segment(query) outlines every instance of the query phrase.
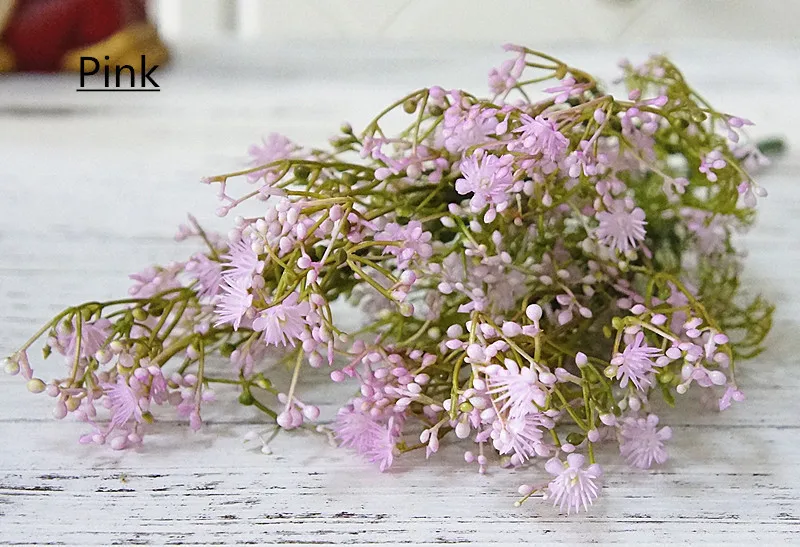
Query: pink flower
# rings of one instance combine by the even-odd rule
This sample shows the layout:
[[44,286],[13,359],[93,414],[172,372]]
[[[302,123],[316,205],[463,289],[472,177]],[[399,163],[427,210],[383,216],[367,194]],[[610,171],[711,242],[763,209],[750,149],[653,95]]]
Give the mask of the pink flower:
[[745,400],[745,395],[739,390],[733,386],[728,386],[722,397],[720,398],[719,403],[719,410],[723,411],[731,406],[731,401],[735,401],[740,402]]
[[578,84],[574,78],[570,76],[561,80],[560,85],[551,87],[544,89],[545,93],[557,94],[553,101],[557,104],[566,102],[571,97],[576,97],[582,94],[590,85],[584,83]]
[[[111,322],[105,318],[100,318],[94,321],[82,321],[81,328],[81,338],[80,357],[87,358],[93,357],[107,341],[111,333]],[[57,335],[58,347],[54,348],[71,360],[74,359],[77,340],[77,327],[74,323],[72,328],[67,332],[60,328],[57,329]]]
[[705,174],[707,179],[711,182],[716,182],[718,179],[718,175],[713,171],[725,168],[727,164],[720,150],[713,150],[701,158],[701,164],[698,170],[702,173]]
[[614,356],[611,361],[611,365],[616,367],[616,378],[621,379],[620,386],[625,388],[630,380],[638,390],[642,391],[652,383],[648,376],[658,365],[653,361],[661,355],[661,350],[642,344],[645,335],[638,331],[633,342],[626,347],[623,352]]
[[555,162],[563,156],[569,145],[569,141],[557,128],[555,123],[541,116],[533,117],[523,113],[520,117],[522,124],[513,131],[521,133],[518,141],[524,151],[532,155],[540,155],[544,159],[550,162]]
[[733,219],[731,215],[720,214],[693,208],[685,207],[680,209],[680,214],[685,220],[687,226],[697,246],[699,252],[706,255],[725,252],[730,229]]
[[480,151],[463,160],[460,167],[463,177],[457,180],[455,184],[456,191],[462,195],[472,193],[470,200],[470,207],[473,212],[481,211],[486,205],[490,205],[490,210],[496,209],[502,211],[508,204],[510,197],[508,193],[514,182],[511,164],[514,158],[508,154],[502,157],[486,154]]
[[497,419],[493,422],[491,436],[494,446],[500,454],[509,454],[513,452],[512,460],[517,465],[537,455],[544,456],[550,455],[550,449],[543,441],[543,428],[551,429],[554,425],[553,420],[539,413],[532,413],[527,415],[509,417],[505,420]]
[[566,506],[568,515],[573,509],[577,513],[582,505],[585,511],[599,495],[599,480],[602,475],[602,470],[598,464],[590,464],[587,469],[583,469],[585,458],[580,454],[572,453],[567,456],[567,463],[563,462],[557,458],[549,459],[544,468],[555,477],[548,485],[546,499],[553,499],[553,504],[563,511]]
[[420,167],[421,162],[430,158],[427,147],[418,146],[416,150],[409,155],[397,155],[395,151],[395,158],[389,155],[382,149],[406,142],[404,139],[395,139],[383,138],[372,136],[365,136],[363,140],[360,155],[363,158],[370,157],[381,162],[387,166],[388,172],[382,171],[387,174],[398,174],[405,170],[412,172]]
[[400,242],[387,245],[383,251],[397,256],[397,268],[406,269],[412,260],[431,258],[433,249],[429,242],[432,237],[431,233],[423,230],[421,222],[417,221],[411,221],[405,226],[394,223],[387,224],[383,230],[375,236],[375,241],[383,241]]
[[523,51],[514,59],[510,59],[506,61],[498,68],[493,68],[489,73],[489,88],[494,94],[499,95],[513,88],[517,83],[525,68],[525,52]]
[[385,425],[377,422],[368,414],[355,411],[351,404],[339,410],[333,426],[334,436],[341,446],[353,448],[368,461],[378,464],[381,471],[387,470],[393,463],[396,443],[400,434],[396,430],[394,418],[389,418],[389,423]]
[[628,212],[622,201],[615,201],[608,211],[598,212],[596,216],[600,224],[594,233],[602,244],[624,253],[634,248],[638,242],[643,241],[645,237],[645,213],[641,208],[637,207]]
[[[266,139],[262,139],[262,146],[254,145],[250,146],[248,153],[251,158],[250,164],[254,167],[265,165],[280,160],[289,158],[299,147],[283,135],[272,133]],[[267,174],[268,170],[264,169],[247,175],[248,178],[252,183]]]
[[685,193],[685,191],[689,184],[689,180],[683,177],[676,178],[665,178],[661,188],[670,201],[677,201],[676,193],[681,195]]
[[185,269],[193,278],[197,280],[197,293],[199,297],[210,299],[217,295],[222,281],[222,267],[220,263],[214,260],[209,259],[205,254],[197,253],[188,262]]
[[292,293],[281,302],[262,311],[253,322],[253,330],[263,333],[263,339],[269,345],[281,345],[286,346],[287,342],[295,347],[295,339],[299,339],[306,329],[306,318],[310,308],[308,302],[298,302],[298,293]]
[[142,412],[138,402],[139,397],[132,387],[128,383],[124,376],[118,374],[116,384],[107,383],[102,385],[104,391],[110,402],[112,414],[111,419],[111,428],[121,426],[133,418],[138,422],[142,422]]
[[534,405],[544,406],[546,402],[546,393],[538,382],[538,374],[530,367],[520,367],[513,361],[507,359],[505,367],[496,364],[486,367],[485,371],[489,394],[497,396],[495,401],[504,403],[500,410],[502,412],[508,411],[512,417],[538,412],[538,408]]
[[464,111],[458,106],[452,106],[445,111],[442,127],[442,135],[444,142],[444,146],[450,153],[461,153],[471,147],[483,144],[489,141],[488,135],[494,132],[498,124],[495,109],[485,109],[480,105],[475,105]]
[[232,279],[227,276],[223,276],[222,293],[215,308],[215,313],[218,318],[214,326],[218,326],[229,323],[233,325],[234,331],[238,329],[243,318],[250,308],[253,300],[253,295],[248,292],[250,282],[246,279]]
[[[169,392],[167,380],[166,380],[160,367],[152,365],[147,369],[136,369],[139,370],[146,370],[146,374],[142,372],[140,381],[147,381],[149,378],[149,399],[157,404],[162,404],[168,401]],[[139,374],[134,375],[139,379]]]
[[580,141],[579,148],[570,153],[565,159],[563,163],[563,167],[572,179],[578,179],[582,174],[588,177],[594,176],[603,170],[609,159],[603,154],[595,156],[590,141]]
[[643,469],[649,468],[655,462],[662,465],[668,458],[667,451],[663,443],[672,437],[672,430],[668,427],[657,429],[659,417],[651,413],[646,418],[638,418],[628,417],[624,419],[620,428],[620,453],[631,466]]
[[225,261],[222,265],[225,267],[224,274],[225,277],[235,281],[243,280],[247,282],[248,288],[252,282],[252,278],[253,274],[263,272],[264,262],[260,261],[249,243],[242,239],[230,245],[229,252],[222,257]]
[[130,275],[129,278],[135,281],[134,285],[129,288],[129,294],[137,298],[149,298],[158,293],[171,289],[181,287],[176,277],[181,267],[179,264],[174,264],[166,268],[156,267],[149,267],[140,272]]
[[242,344],[230,354],[230,361],[236,371],[245,376],[251,375],[256,364],[261,363],[267,352],[267,346],[263,344],[252,344]]

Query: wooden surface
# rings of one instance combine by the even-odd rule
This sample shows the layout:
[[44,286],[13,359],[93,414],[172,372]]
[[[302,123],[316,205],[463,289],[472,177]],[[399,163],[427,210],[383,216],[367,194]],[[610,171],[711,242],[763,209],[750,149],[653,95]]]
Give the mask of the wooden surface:
[[[580,542],[800,544],[800,438],[798,434],[800,353],[800,150],[792,150],[760,178],[771,197],[762,201],[759,226],[742,241],[750,255],[745,274],[747,285],[777,301],[776,325],[765,354],[741,366],[740,382],[749,399],[724,413],[702,412],[696,398],[679,410],[665,412],[661,421],[674,429],[668,464],[648,472],[632,472],[608,449],[600,457],[606,472],[602,497],[589,514],[565,517],[537,499],[515,509],[516,486],[544,476],[540,468],[511,471],[494,468],[484,477],[462,461],[460,449],[450,445],[427,464],[419,454],[403,458],[385,475],[311,434],[279,434],[268,457],[242,443],[246,431],[267,429],[260,414],[224,401],[206,407],[207,426],[195,435],[167,412],[139,452],[122,452],[76,444],[85,425],[51,418],[52,399],[27,393],[21,378],[0,376],[0,544],[353,544],[575,544]],[[8,77],[0,83],[0,353],[8,354],[53,313],[74,302],[123,294],[128,274],[151,262],[178,258],[188,251],[170,240],[188,210],[213,226],[225,225],[213,217],[215,202],[210,189],[197,183],[199,177],[239,166],[248,144],[269,131],[281,131],[302,142],[320,145],[344,118],[358,126],[386,102],[417,86],[436,83],[484,90],[487,67],[503,58],[496,51],[316,51],[308,47],[296,50],[242,53],[186,51],[174,70],[160,74],[161,94],[79,94],[71,76]],[[755,135],[783,135],[792,144],[800,141],[800,76],[797,51],[788,48],[682,44],[669,49],[692,82],[719,107],[756,120]],[[622,53],[641,60],[648,49],[554,50],[568,61],[610,78]],[[330,417],[348,392],[308,379],[302,387],[309,401],[322,403],[324,417]],[[59,364],[54,362],[38,368],[48,377]]]

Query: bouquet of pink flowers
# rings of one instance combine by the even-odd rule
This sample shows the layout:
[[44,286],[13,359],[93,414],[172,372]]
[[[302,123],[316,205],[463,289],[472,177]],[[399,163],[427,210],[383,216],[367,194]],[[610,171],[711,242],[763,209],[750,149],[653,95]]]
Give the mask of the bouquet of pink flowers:
[[[161,406],[173,406],[193,430],[201,427],[201,407],[212,400],[215,383],[236,386],[240,403],[260,409],[283,429],[306,427],[325,432],[384,471],[405,452],[423,448],[430,458],[446,438],[466,444],[464,459],[484,472],[490,462],[516,467],[544,461],[544,471],[519,488],[523,501],[536,493],[567,512],[587,508],[600,493],[602,472],[594,456],[599,444],[616,442],[626,462],[641,469],[665,462],[671,430],[652,411],[651,402],[659,397],[674,406],[692,385],[713,395],[720,410],[744,398],[736,383],[734,361],[755,355],[770,327],[772,307],[760,298],[744,300],[738,287],[741,258],[732,245],[732,233],[752,224],[756,197],[766,195],[747,173],[765,160],[756,146],[743,139],[744,119],[715,111],[664,57],[654,57],[641,66],[622,65],[627,97],[615,98],[588,73],[525,47],[507,46],[512,59],[489,73],[490,99],[438,87],[420,89],[388,106],[360,133],[345,124],[326,150],[306,148],[275,134],[250,150],[253,168],[204,179],[218,190],[220,216],[237,214],[227,237],[208,233],[191,217],[177,239],[196,238],[204,247],[181,263],[150,267],[135,275],[127,299],[79,304],[58,314],[6,361],[7,372],[24,376],[28,389],[54,398],[56,419],[72,414],[91,428],[79,441],[123,449],[139,446]],[[313,425],[321,411],[298,390],[298,377],[307,368],[328,368],[331,381],[353,383],[355,394],[328,425]],[[48,382],[35,376],[26,351],[43,336],[45,357],[56,351],[66,359],[65,375]],[[344,301],[359,308],[363,322],[349,333],[335,312]],[[280,364],[292,371],[288,385],[278,387],[270,378]]]

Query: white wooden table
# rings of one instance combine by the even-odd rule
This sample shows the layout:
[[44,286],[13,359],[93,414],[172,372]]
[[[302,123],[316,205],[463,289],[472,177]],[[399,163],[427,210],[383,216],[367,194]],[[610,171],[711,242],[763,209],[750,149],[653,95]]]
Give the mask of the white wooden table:
[[[744,241],[750,255],[744,278],[779,304],[768,351],[742,366],[740,380],[749,400],[722,414],[696,412],[698,406],[665,413],[662,420],[674,429],[669,464],[649,472],[629,473],[610,452],[602,455],[606,472],[603,496],[590,513],[566,518],[537,500],[515,509],[516,486],[540,471],[507,471],[494,468],[484,477],[462,461],[460,450],[451,446],[426,464],[418,453],[402,459],[385,475],[311,434],[279,434],[270,457],[244,447],[242,437],[252,429],[266,430],[261,414],[225,401],[207,406],[205,428],[195,435],[176,420],[160,423],[140,451],[124,453],[76,444],[84,424],[52,420],[50,398],[28,394],[20,378],[0,376],[0,544],[387,544],[478,544],[648,542],[800,544],[800,436],[798,430],[800,375],[800,151],[793,150],[761,178],[771,196],[762,202],[759,225]],[[74,302],[124,294],[128,274],[151,262],[180,258],[186,251],[170,238],[188,210],[215,227],[213,191],[196,183],[200,176],[238,167],[248,144],[270,131],[281,131],[303,142],[320,145],[344,118],[361,125],[385,103],[418,86],[436,83],[484,91],[487,67],[503,58],[498,50],[447,51],[421,48],[409,52],[306,49],[251,53],[229,50],[203,61],[208,50],[185,50],[173,71],[160,73],[161,94],[79,94],[73,76],[13,77],[0,81],[0,353],[8,354],[53,313]],[[692,82],[721,108],[756,120],[755,135],[784,135],[790,144],[800,142],[800,74],[796,49],[686,44],[669,48]],[[610,79],[621,55],[642,59],[647,47],[596,50],[559,48],[552,52]],[[306,381],[307,399],[321,403],[328,418],[348,392]]]

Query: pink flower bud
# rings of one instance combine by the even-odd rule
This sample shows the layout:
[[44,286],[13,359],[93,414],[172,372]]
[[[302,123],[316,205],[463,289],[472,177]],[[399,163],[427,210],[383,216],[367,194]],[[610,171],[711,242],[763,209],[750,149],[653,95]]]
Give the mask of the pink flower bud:
[[309,420],[315,420],[319,417],[320,413],[319,407],[312,405],[306,405],[303,409],[302,413],[305,418]]
[[112,449],[117,450],[121,450],[126,448],[127,442],[127,438],[124,436],[117,436],[112,439],[109,443]]
[[617,421],[616,417],[614,414],[608,413],[606,414],[601,414],[599,417],[602,423],[607,426],[612,426],[616,425]]

